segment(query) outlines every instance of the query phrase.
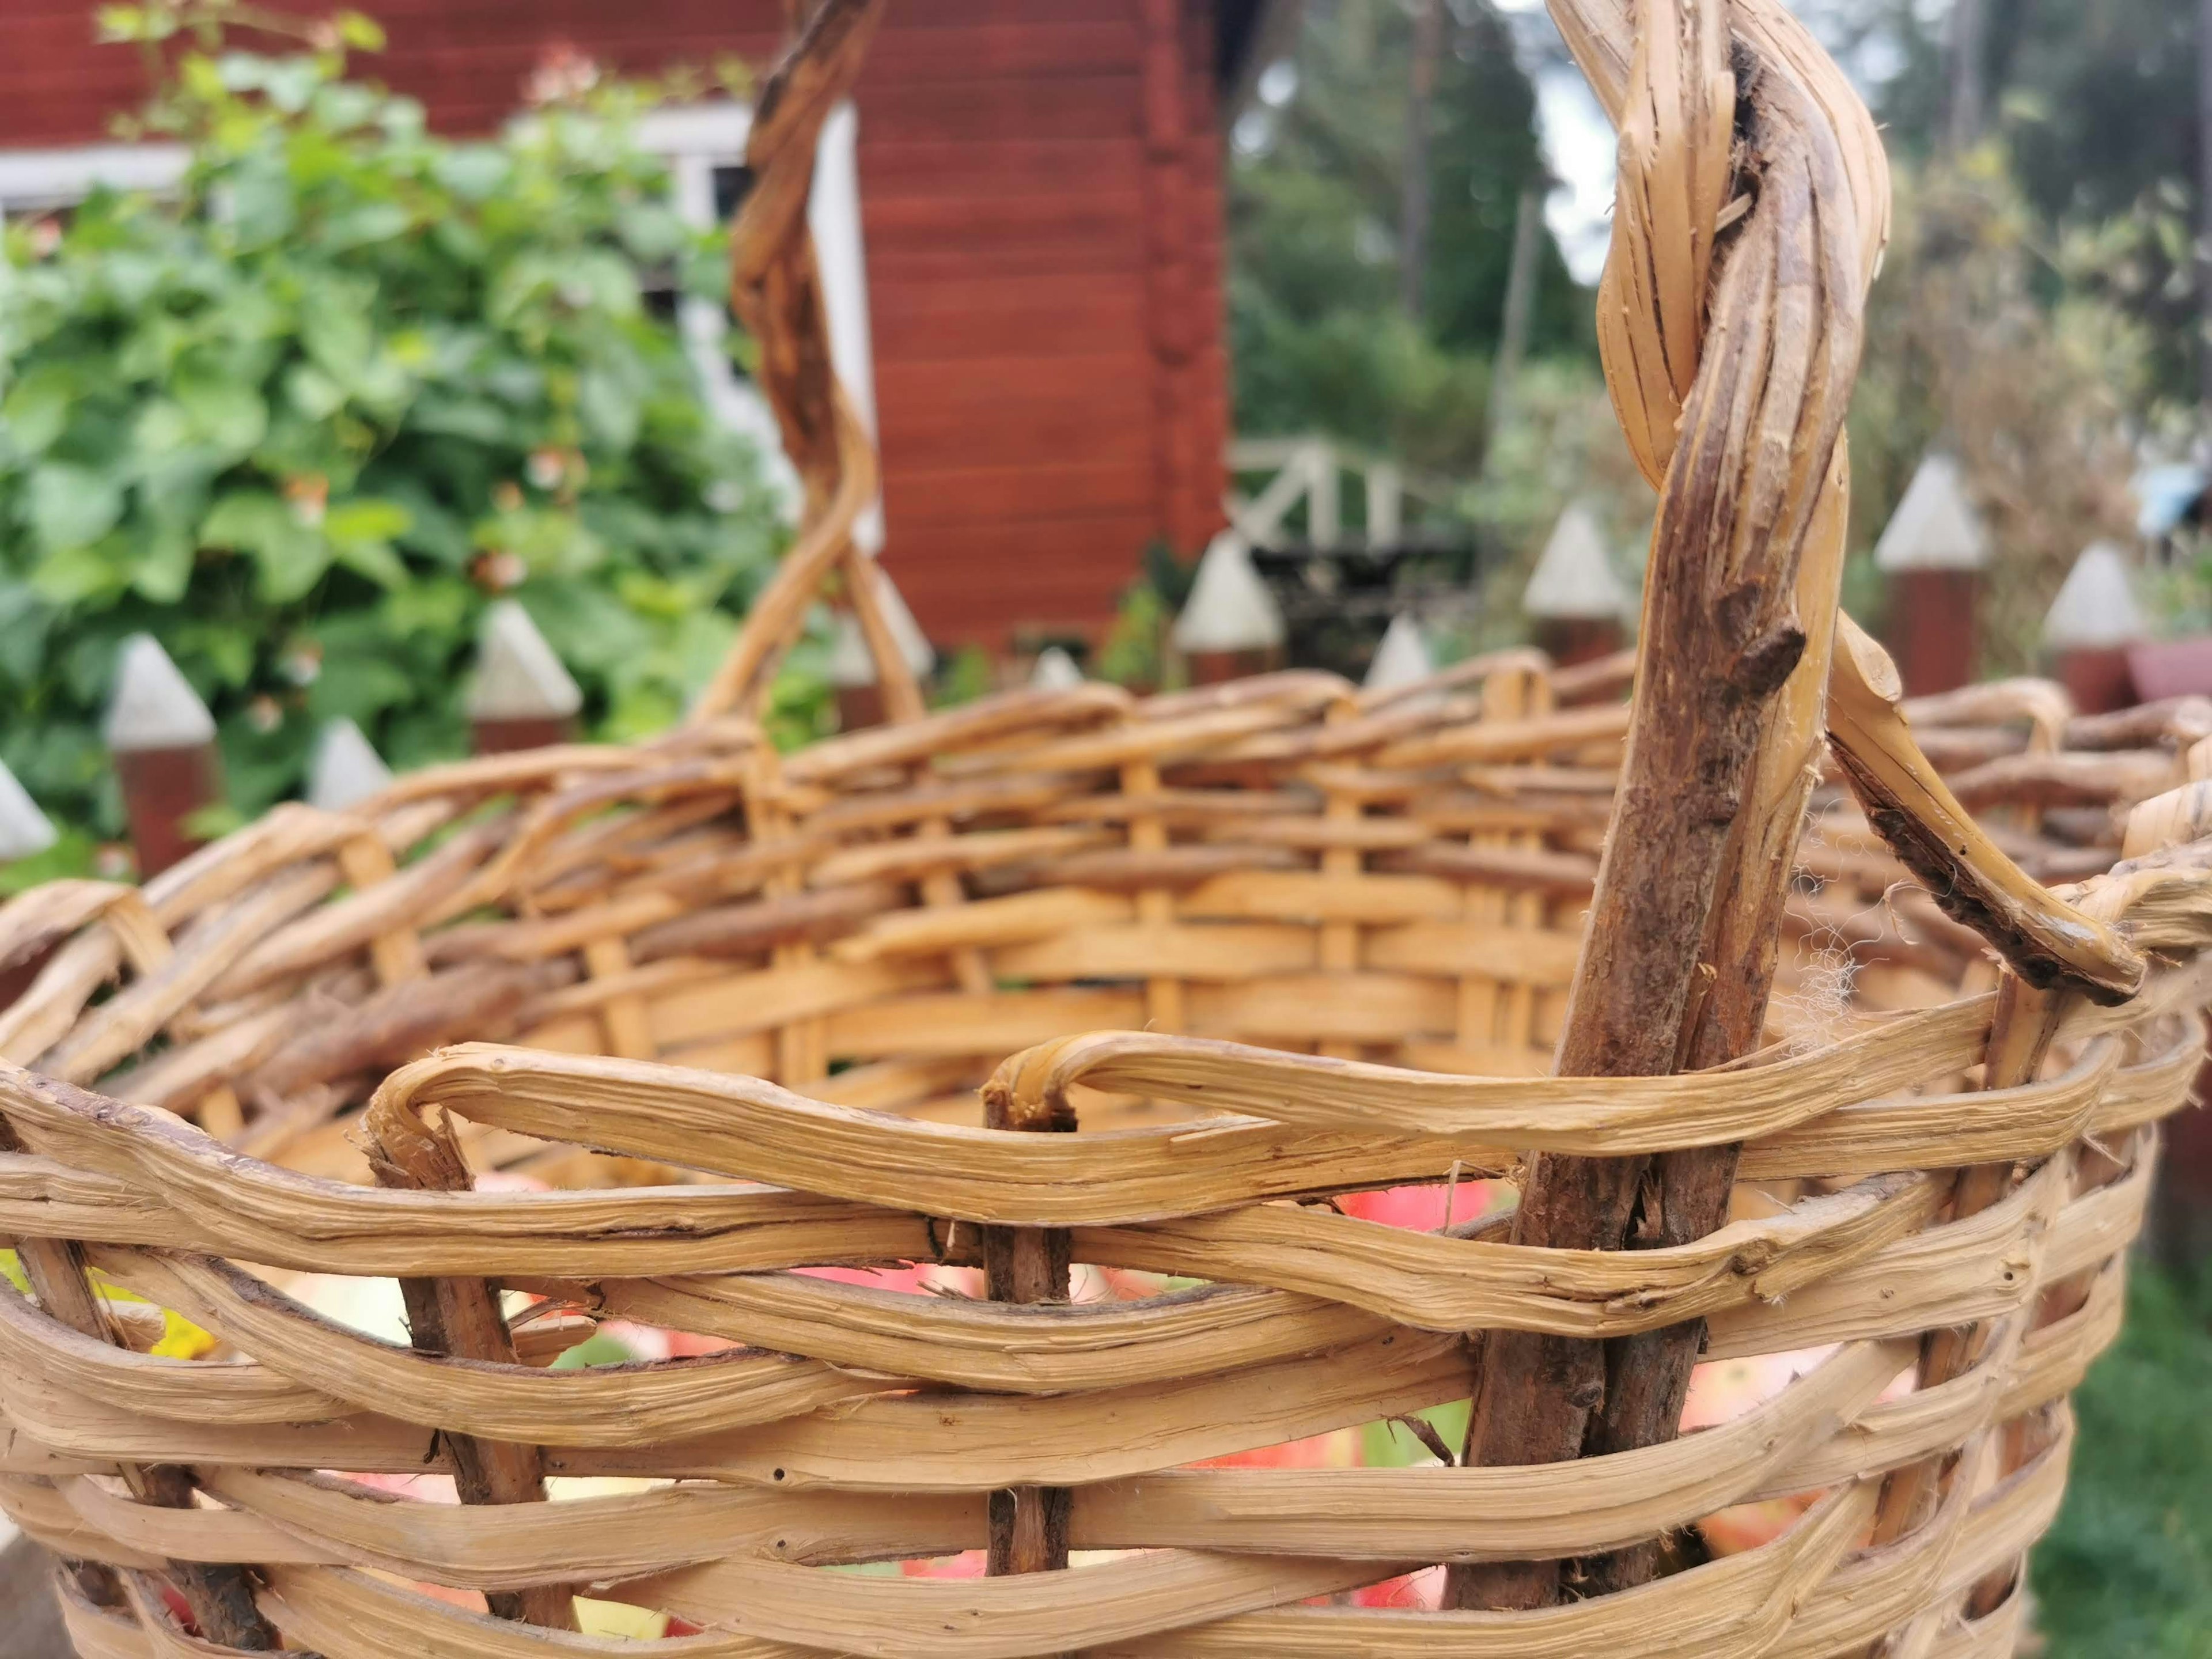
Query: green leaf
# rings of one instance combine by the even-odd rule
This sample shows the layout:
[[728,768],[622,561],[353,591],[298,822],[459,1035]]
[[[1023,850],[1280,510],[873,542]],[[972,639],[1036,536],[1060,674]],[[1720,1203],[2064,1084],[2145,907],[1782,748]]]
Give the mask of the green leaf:
[[112,476],[82,465],[51,461],[39,466],[31,476],[28,492],[28,523],[37,544],[49,552],[80,546],[102,538],[120,519],[124,504],[122,488]]
[[52,362],[36,365],[17,380],[0,404],[0,421],[5,422],[7,435],[20,454],[36,457],[52,447],[67,428],[73,404],[81,394],[82,377],[73,363]]
[[434,173],[440,183],[468,202],[488,201],[505,186],[514,173],[513,162],[501,148],[489,144],[474,144],[457,147],[439,157]]
[[321,578],[330,564],[331,549],[317,537],[304,534],[299,540],[279,548],[261,549],[256,588],[261,598],[276,604],[285,604],[306,596]]
[[191,539],[206,511],[215,474],[228,464],[228,457],[193,446],[141,465],[136,495],[142,515],[150,523],[178,529]]
[[347,717],[365,724],[386,709],[404,704],[415,697],[417,689],[413,677],[386,656],[328,651],[308,694],[308,712],[318,721]]
[[196,431],[189,414],[175,401],[165,398],[154,399],[143,406],[132,428],[132,445],[141,456],[153,460],[166,457],[191,444]]
[[132,42],[149,39],[150,20],[146,8],[134,5],[105,5],[95,10],[96,39],[102,43]]
[[258,161],[234,169],[226,183],[226,197],[232,225],[242,247],[264,248],[283,241],[295,228],[297,215],[296,200],[291,178],[280,166]]
[[[636,265],[665,258],[708,294],[714,237],[687,230],[671,210],[665,165],[640,151],[631,119],[651,94],[611,86],[599,110],[549,112],[485,140],[456,143],[428,130],[418,103],[344,76],[344,55],[381,40],[365,19],[337,20],[337,40],[253,53],[247,8],[225,0],[130,0],[103,20],[142,39],[189,33],[157,71],[158,130],[190,149],[191,168],[174,204],[97,194],[71,216],[58,249],[40,250],[26,224],[0,229],[0,749],[83,854],[121,830],[120,802],[97,732],[119,637],[154,623],[216,710],[233,802],[249,815],[297,787],[318,721],[341,712],[368,721],[393,762],[418,764],[466,752],[457,678],[487,599],[477,582],[527,572],[520,592],[585,685],[598,731],[659,731],[726,645],[729,600],[755,587],[783,540],[745,443],[717,426],[675,327],[640,307]],[[784,677],[775,712],[778,742],[821,728],[819,665]],[[311,636],[321,646],[320,672],[279,683],[284,642]],[[585,454],[553,489],[534,483],[530,457],[543,447]],[[276,691],[276,727],[250,707]]]
[[182,819],[182,828],[195,839],[204,841],[219,839],[245,826],[247,818],[237,807],[227,801],[201,807]]
[[187,622],[176,630],[176,655],[204,667],[220,686],[234,690],[246,686],[253,678],[257,641],[245,636],[235,625],[216,620]]
[[483,445],[505,445],[512,441],[513,417],[493,404],[477,398],[458,398],[445,395],[426,395],[414,410],[411,424],[416,429],[428,434],[462,439]]
[[324,230],[325,243],[333,249],[348,250],[391,240],[407,232],[412,222],[408,210],[395,202],[368,203],[330,219]]
[[523,508],[498,514],[476,525],[473,534],[477,546],[486,550],[509,551],[520,556],[533,573],[548,575],[573,576],[597,567],[605,559],[607,550],[574,514],[556,508]]
[[317,117],[333,131],[348,132],[366,125],[374,118],[383,100],[372,88],[349,83],[328,83],[318,90],[313,106]]
[[578,408],[586,427],[598,441],[618,452],[629,450],[638,440],[641,413],[640,401],[633,387],[615,373],[597,368],[586,370],[578,380]]
[[623,242],[634,257],[647,264],[672,259],[684,246],[691,234],[690,227],[665,204],[656,202],[638,202],[624,208],[617,221]]
[[260,89],[273,65],[270,60],[259,54],[246,52],[228,52],[216,59],[215,69],[222,88],[232,92],[245,92]]
[[209,369],[181,369],[171,386],[173,393],[200,435],[218,448],[240,456],[252,451],[265,435],[268,424],[268,407],[257,388]]
[[378,541],[355,541],[335,546],[336,562],[385,587],[393,589],[404,586],[409,576],[405,564],[387,543]]
[[106,543],[66,547],[47,555],[30,574],[30,586],[40,597],[56,605],[74,605],[119,594],[127,584],[127,576],[111,556],[113,550]]
[[465,565],[474,552],[465,526],[434,496],[432,491],[414,477],[394,479],[380,474],[378,482],[386,496],[408,514],[408,526],[404,531],[393,532],[393,538],[404,550],[455,568]]
[[329,506],[322,527],[324,534],[335,544],[342,545],[359,542],[388,542],[406,534],[413,526],[413,517],[407,507],[395,501],[371,496],[359,496]]
[[397,636],[454,636],[463,632],[480,602],[475,590],[465,582],[451,578],[420,578],[386,596],[380,607],[381,624]]
[[0,672],[25,685],[38,675],[47,654],[47,643],[57,613],[27,583],[0,580]]
[[312,362],[341,387],[350,390],[369,367],[374,349],[374,333],[356,295],[343,290],[330,290],[313,296],[302,319],[302,342]]
[[286,396],[294,407],[313,422],[325,421],[344,404],[345,389],[332,377],[309,364],[296,365],[285,378]]
[[270,64],[262,79],[263,88],[272,104],[280,110],[295,115],[306,108],[316,88],[325,79],[324,70],[313,58],[301,56],[283,59]]
[[548,1369],[557,1371],[574,1370],[605,1365],[618,1365],[634,1362],[639,1357],[618,1339],[609,1334],[599,1332],[567,1349],[552,1361]]
[[158,605],[173,605],[182,599],[191,579],[196,553],[192,538],[179,526],[164,525],[152,526],[142,535],[129,562],[130,585],[145,599]]
[[384,29],[372,18],[358,12],[348,10],[337,13],[332,20],[341,40],[348,46],[365,52],[381,52],[386,48],[386,38]]
[[264,599],[282,604],[301,597],[313,588],[328,567],[332,550],[322,536],[301,522],[292,508],[266,490],[240,489],[228,492],[217,500],[200,529],[201,545],[247,553],[257,566],[257,589]]
[[229,490],[216,501],[200,528],[203,545],[247,550],[299,527],[292,512],[271,492],[258,489]]

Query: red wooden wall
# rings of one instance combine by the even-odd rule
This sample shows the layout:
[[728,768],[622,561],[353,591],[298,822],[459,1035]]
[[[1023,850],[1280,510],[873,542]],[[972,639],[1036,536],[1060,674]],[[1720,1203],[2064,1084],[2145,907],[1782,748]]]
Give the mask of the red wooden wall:
[[[1222,317],[1221,142],[1212,60],[1215,0],[893,0],[859,90],[861,185],[890,535],[884,562],[933,638],[1000,646],[1020,626],[1098,629],[1152,538],[1194,550],[1217,524],[1228,408]],[[757,64],[775,50],[783,0],[365,0],[391,33],[391,47],[363,70],[422,99],[442,131],[488,131],[510,112],[524,78],[547,47],[562,42],[630,72],[738,52]],[[0,149],[94,142],[143,91],[131,52],[91,45],[93,0],[0,0]]]

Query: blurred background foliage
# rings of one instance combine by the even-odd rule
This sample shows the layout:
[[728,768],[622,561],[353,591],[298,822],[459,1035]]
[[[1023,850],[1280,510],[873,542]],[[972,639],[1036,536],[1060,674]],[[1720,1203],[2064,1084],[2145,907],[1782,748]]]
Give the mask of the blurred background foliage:
[[2212,1413],[2206,1411],[2206,1382],[2212,1377],[2212,1264],[2169,1268],[2139,1261],[2131,1269],[2126,1322],[2115,1346],[2098,1362],[2075,1397],[2079,1434],[2065,1505],[2035,1553],[2031,1578],[2045,1659],[2205,1659],[2212,1651]]
[[[119,824],[96,725],[119,637],[155,632],[216,711],[235,808],[249,816],[295,787],[316,726],[351,715],[397,766],[464,751],[460,678],[483,606],[501,593],[521,599],[585,688],[592,732],[629,738],[663,727],[716,659],[783,537],[757,456],[714,422],[673,325],[645,299],[641,270],[702,295],[720,289],[717,238],[684,228],[634,122],[656,99],[697,86],[600,83],[537,109],[492,142],[453,143],[426,132],[420,107],[352,77],[349,58],[379,44],[364,18],[301,26],[292,52],[230,51],[221,0],[164,0],[105,10],[107,31],[158,70],[137,132],[187,144],[192,166],[175,199],[97,195],[69,216],[9,225],[0,254],[0,756],[82,847]],[[2185,454],[2204,436],[2206,264],[2196,8],[2160,0],[1802,0],[1796,6],[1854,73],[1883,124],[1899,195],[1854,410],[1853,611],[1878,622],[1883,593],[1866,555],[1925,451],[1955,451],[1996,534],[1984,668],[2032,666],[2037,621],[2079,548],[2127,527],[2126,477],[2147,454]],[[1597,368],[1589,292],[1523,207],[1555,189],[1539,137],[1540,85],[1562,62],[1534,0],[1306,0],[1299,33],[1237,127],[1229,167],[1230,316],[1240,434],[1318,434],[1458,483],[1448,514],[1505,549],[1468,649],[1519,635],[1519,586],[1561,507],[1585,497],[1632,567],[1654,505],[1620,444]],[[2053,1659],[2212,1656],[2212,1280],[2143,1267],[2124,1337],[2081,1393],[2081,1437],[2069,1505],[2035,1559],[2040,1623]],[[1170,677],[1159,644],[1189,575],[1159,550],[1097,659],[1107,676],[1149,686]],[[777,707],[785,734],[817,729],[825,699],[803,652]],[[981,690],[988,665],[954,664],[944,695]]]
[[[1261,100],[1236,131],[1230,204],[1231,349],[1239,433],[1317,432],[1387,454],[1417,470],[1472,472],[1483,456],[1492,365],[1502,339],[1520,198],[1549,184],[1535,131],[1535,91],[1517,62],[1504,21],[1486,6],[1441,7],[1442,36],[1433,46],[1425,159],[1430,206],[1420,254],[1418,304],[1407,306],[1403,180],[1418,28],[1405,7],[1314,0],[1305,7],[1294,57],[1264,73]],[[1589,304],[1547,237],[1540,240],[1527,345],[1538,355],[1564,353],[1595,362],[1595,331]]]
[[[2075,556],[2093,538],[2133,536],[2129,479],[2144,462],[2203,453],[2212,258],[2200,141],[2198,9],[2169,0],[1795,0],[1863,89],[1882,125],[1897,189],[1893,237],[1871,307],[1850,429],[1855,488],[1846,605],[1878,625],[1886,598],[1870,550],[1923,454],[1938,444],[1955,453],[1990,527],[1996,567],[1984,586],[1983,672],[2034,672],[2041,619]],[[1602,386],[1589,319],[1593,304],[1546,237],[1510,398],[1490,396],[1502,355],[1517,191],[1550,186],[1537,134],[1537,85],[1561,50],[1527,0],[1306,0],[1302,29],[1231,149],[1231,288],[1240,434],[1318,433],[1461,478],[1456,514],[1512,553],[1491,573],[1475,636],[1437,644],[1468,649],[1518,636],[1520,588],[1560,508],[1578,495],[1595,507],[1626,568],[1642,561],[1654,499],[1627,464]],[[2069,1500],[2033,1568],[2042,1650],[2051,1659],[2212,1659],[2212,1272],[2137,1263],[2126,1331],[2079,1395],[2080,1432]],[[1418,311],[1403,303],[1402,176],[1419,160],[1406,139],[1421,15],[1433,2],[1447,19],[1430,140],[1434,228]],[[2212,627],[2212,570],[2167,577],[2164,625]]]
[[[1929,446],[1955,450],[1993,528],[2002,571],[1985,624],[1984,671],[2015,673],[2034,666],[2039,619],[2075,554],[2096,536],[2129,533],[2126,482],[2145,449],[2185,454],[2198,435],[2199,340],[2207,298],[2196,262],[2196,18],[2172,0],[1800,0],[1796,8],[1851,70],[1882,124],[1898,188],[1893,242],[1874,297],[1853,422],[1855,560],[1846,602],[1878,624],[1884,597],[1867,556]],[[1539,138],[1539,82],[1565,69],[1563,51],[1533,0],[1308,0],[1289,57],[1267,74],[1231,148],[1230,298],[1240,434],[1319,433],[1465,481],[1455,514],[1510,550],[1492,574],[1485,626],[1469,646],[1515,635],[1518,590],[1560,508],[1579,495],[1597,511],[1631,574],[1642,557],[1654,500],[1619,455],[1589,323],[1593,300],[1545,235],[1517,335],[1507,304],[1519,193],[1555,189]],[[1419,308],[1406,306],[1404,175],[1417,165],[1431,175]],[[1407,140],[1424,12],[1441,16],[1425,155]],[[1957,108],[1963,64],[1975,67],[1972,118]],[[1519,356],[1508,396],[1492,396],[1499,362]]]
[[[720,287],[719,239],[678,219],[664,167],[637,147],[635,119],[669,88],[605,83],[533,110],[491,142],[455,143],[427,132],[419,105],[349,76],[348,53],[378,46],[376,26],[357,15],[298,27],[300,51],[270,56],[228,49],[218,3],[109,8],[106,33],[144,49],[158,78],[135,132],[188,145],[191,167],[173,198],[97,193],[69,216],[9,224],[0,269],[0,756],[58,822],[112,835],[119,816],[97,725],[119,638],[141,629],[159,637],[216,714],[233,808],[247,817],[297,787],[313,733],[327,718],[353,717],[396,766],[466,753],[461,684],[483,607],[501,594],[522,602],[586,690],[587,727],[617,739],[662,730],[720,656],[741,608],[779,550],[782,532],[756,455],[714,417],[673,323],[644,302],[641,270],[706,295]],[[802,679],[785,714],[805,724],[821,699]]]

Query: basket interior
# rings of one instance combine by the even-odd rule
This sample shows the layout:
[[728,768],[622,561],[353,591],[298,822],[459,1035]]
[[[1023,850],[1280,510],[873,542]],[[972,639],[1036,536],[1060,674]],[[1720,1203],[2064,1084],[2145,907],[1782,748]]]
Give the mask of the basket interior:
[[[347,1123],[381,1073],[436,1041],[490,1040],[771,1079],[816,1100],[948,1123],[981,1123],[978,1087],[1008,1054],[1080,1031],[1146,1029],[1459,1075],[1535,1076],[1550,1069],[1604,832],[1625,712],[1613,702],[1528,717],[1550,688],[1533,665],[1512,659],[1466,686],[1370,711],[1330,677],[1291,675],[1130,708],[1101,687],[1062,701],[1021,696],[920,731],[839,739],[777,767],[744,746],[704,758],[638,755],[622,765],[491,764],[427,775],[379,814],[406,902],[351,878],[357,843],[286,861],[292,877],[319,869],[323,889],[254,938],[230,940],[214,980],[149,1042],[94,1082],[119,1097],[198,1116],[256,1153],[316,1174],[368,1178]],[[1854,1012],[1933,1005],[1957,994],[1979,947],[1915,891],[1889,891],[1905,873],[1838,798],[1808,832],[1771,1024],[1778,1039],[1831,1033]],[[561,1185],[635,1182],[643,1172],[563,1149],[475,1136],[471,1158]],[[1171,1104],[1079,1087],[1077,1126],[1096,1133],[1188,1116]],[[264,830],[234,851],[240,860],[283,846]]]
[[[1465,1414],[1471,1330],[1682,1299],[1711,1316],[1710,1363],[1745,1370],[1769,1459],[1692,1499],[1656,1485],[1626,1524],[1651,1531],[1793,1496],[1762,1559],[1802,1566],[1867,1519],[1862,1448],[1948,1434],[1881,1402],[1929,1322],[1969,1316],[2010,1333],[1960,1383],[2047,1404],[2109,1335],[2148,1166],[2138,1132],[2185,1091],[2200,1042],[2184,988],[2122,1032],[2076,1023],[2018,1100],[1971,1095],[1996,966],[1904,875],[1839,790],[1821,791],[1783,933],[1768,1066],[1863,1053],[1865,1075],[1822,1085],[1847,1109],[1753,1142],[1735,1196],[1741,1235],[1646,1285],[1620,1255],[1582,1291],[1498,1256],[1523,1133],[1423,1127],[1426,1100],[1469,1078],[1450,1109],[1528,1123],[1577,1099],[1540,1083],[1560,1025],[1626,728],[1619,667],[1579,678],[1513,653],[1389,697],[1298,673],[1141,702],[1106,687],[1018,695],[777,757],[732,722],[646,750],[550,750],[419,775],[345,818],[287,808],[127,898],[50,893],[57,951],[0,1033],[57,1085],[9,1110],[39,1154],[118,1182],[131,1200],[68,1224],[112,1279],[199,1322],[264,1390],[311,1382],[317,1400],[246,1407],[237,1370],[186,1404],[117,1369],[106,1419],[9,1398],[27,1457],[0,1470],[0,1501],[40,1534],[112,1549],[87,1509],[122,1411],[227,1505],[293,1522],[358,1565],[380,1482],[422,1498],[462,1444],[514,1441],[577,1502],[699,1503],[700,1481],[768,1506],[689,1547],[677,1508],[650,1508],[643,1554],[525,1528],[538,1565],[487,1580],[417,1542],[380,1559],[409,1586],[388,1607],[331,1565],[259,1563],[301,1630],[329,1654],[389,1650],[346,1638],[348,1619],[415,1639],[519,1583],[592,1581],[626,1604],[833,1648],[878,1616],[857,1578],[786,1584],[760,1571],[945,1558],[984,1546],[987,1492],[1029,1485],[1071,1491],[1078,1551],[1158,1550],[1163,1629],[1246,1617],[1262,1645],[1309,1639],[1290,1612],[1313,1596],[1418,1595],[1408,1566],[1529,1547],[1510,1504],[1482,1519],[1401,1486],[1335,1486],[1343,1461],[1431,1463],[1361,1474],[1446,1475],[1391,1422]],[[2126,801],[2166,787],[2179,763],[2170,744],[2069,756],[2037,750],[2033,702],[1923,714],[1923,743],[2045,879],[2110,866]],[[1950,1221],[1914,1159],[1976,1098],[1990,1147],[2069,1143],[2094,1105],[2098,1150],[2051,1158],[1984,1219]],[[514,1336],[478,1391],[409,1351],[396,1279],[445,1283],[504,1284]],[[453,1127],[467,1170],[386,1214],[343,1195],[372,1184],[377,1101]],[[1062,1240],[1073,1308],[979,1302],[994,1238]],[[1119,1628],[1127,1582],[1075,1574],[1068,1626],[1092,1646]],[[538,1388],[595,1331],[647,1335],[631,1364]],[[996,1589],[969,1607],[1009,1653],[1059,1651]],[[2010,1501],[1925,1532],[1928,1551],[2021,1524]],[[2055,1498],[2066,1442],[2055,1432],[2014,1477]],[[927,1607],[897,1601],[878,1651],[915,1651]],[[171,1133],[135,1105],[179,1113],[250,1158]],[[551,1208],[550,1189],[621,1189],[598,1209]],[[1242,1476],[1298,1476],[1272,1507]],[[811,1528],[805,1544],[766,1549],[759,1527]],[[417,1057],[437,1044],[489,1039],[509,1049]],[[42,1378],[61,1362],[26,1346],[9,1363]],[[301,1495],[319,1469],[356,1483]]]

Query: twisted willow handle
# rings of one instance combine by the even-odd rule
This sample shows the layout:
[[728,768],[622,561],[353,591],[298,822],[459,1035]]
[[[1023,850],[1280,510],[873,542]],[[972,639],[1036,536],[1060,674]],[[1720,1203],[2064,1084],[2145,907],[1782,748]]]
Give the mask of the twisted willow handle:
[[[2142,982],[2143,959],[2114,928],[2033,882],[1975,829],[1911,739],[1887,657],[1838,608],[1850,485],[1843,422],[1857,366],[1866,296],[1887,233],[1887,171],[1871,118],[1836,66],[1776,0],[1645,0],[1632,20],[1624,0],[1550,0],[1553,15],[1620,134],[1618,204],[1597,319],[1607,382],[1628,446],[1662,497],[1651,553],[1629,748],[1557,1060],[1563,1075],[1651,1076],[1726,1064],[1760,1043],[1796,837],[1826,739],[1875,824],[1954,915],[1981,933],[2024,981],[2120,1001]],[[1674,1437],[1703,1334],[1695,1322],[1607,1345],[1501,1332],[1487,1340],[1466,1453],[1469,1462],[1532,1463],[1625,1450]],[[1515,1237],[1524,1244],[1605,1249],[1693,1242],[1725,1221],[1739,1149],[1723,1146],[1625,1159],[1533,1157]],[[1570,1577],[1587,1590],[1629,1588],[1652,1575],[1656,1548],[1644,1545],[1563,1569],[1553,1561],[1454,1569],[1448,1596],[1456,1607],[1529,1607],[1555,1601]]]
[[894,721],[917,718],[924,711],[920,689],[884,616],[871,559],[853,540],[854,526],[877,492],[878,474],[873,445],[835,378],[818,264],[806,214],[822,125],[856,78],[884,9],[884,0],[823,0],[761,89],[745,155],[754,180],[731,232],[732,306],[759,347],[758,378],[802,488],[799,535],[750,611],[736,641],[689,716],[695,725],[731,712],[757,713],[778,663],[803,626],[805,610],[834,569],[843,569],[846,592],[877,668],[886,716]]
[[[1620,131],[1617,213],[1598,313],[1607,380],[1631,451],[1662,495],[1649,568],[1630,741],[1557,1060],[1568,1076],[1656,1075],[1735,1060],[1759,1044],[1797,831],[1818,766],[1847,521],[1848,466],[1841,431],[1859,355],[1865,300],[1887,220],[1886,167],[1870,119],[1833,65],[1775,0],[1644,0],[1633,20],[1620,0],[1552,0],[1553,15]],[[1693,1323],[1612,1346],[1499,1331],[1487,1338],[1468,1436],[1468,1462],[1556,1462],[1673,1437],[1702,1333]],[[1514,1238],[1532,1247],[1622,1248],[1631,1236],[1708,1233],[1724,1218],[1735,1152],[1722,1147],[1657,1160],[1533,1157]],[[1558,1562],[1455,1567],[1448,1598],[1460,1607],[1535,1607],[1563,1594]],[[1656,1564],[1648,1547],[1583,1564],[1577,1576],[1603,1589],[1643,1582]]]

